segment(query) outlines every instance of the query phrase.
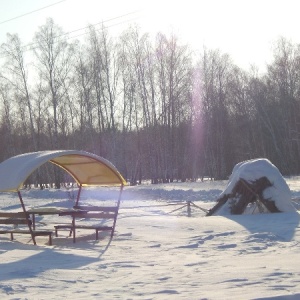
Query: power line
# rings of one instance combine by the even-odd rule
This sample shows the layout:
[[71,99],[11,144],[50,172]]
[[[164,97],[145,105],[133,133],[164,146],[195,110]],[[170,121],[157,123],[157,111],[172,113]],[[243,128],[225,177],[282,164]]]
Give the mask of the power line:
[[[139,11],[135,11],[133,12],[132,12],[119,16],[113,18],[100,22],[99,22],[95,24],[91,24],[91,26],[97,26],[98,25],[112,21],[118,19],[137,13]],[[62,36],[79,31],[89,28],[90,26],[88,26],[78,29],[70,31],[59,36],[56,37],[58,37]],[[108,26],[105,26],[105,28],[107,28],[124,23],[124,22],[128,22],[127,21],[123,21],[123,22]]]
[[[95,26],[109,22],[125,17],[130,15],[135,14],[140,11],[135,11],[133,12],[132,12],[119,16],[106,20],[99,22],[95,24],[91,24],[87,26],[77,29],[70,31],[54,37],[55,38],[61,37],[76,32],[86,29],[87,29],[91,26]],[[123,21],[118,23],[107,26],[104,26],[104,28],[108,28],[126,23],[135,19],[131,19],[129,20]],[[69,37],[67,39],[75,38],[84,35],[88,33],[86,32],[75,36]],[[38,44],[35,42],[36,43],[32,43],[22,46],[22,48],[24,48]]]
[[[98,32],[111,27],[120,25],[128,22],[131,21],[136,20],[134,19],[130,19],[132,20],[128,20],[114,24],[110,25],[100,29],[96,29]],[[88,32],[86,32],[74,36],[68,37],[66,40],[72,39],[88,34]],[[40,47],[34,47],[26,50],[23,50],[24,52],[31,51],[35,49],[37,49]],[[21,47],[25,47],[32,46],[38,43],[31,43],[33,44],[28,44]],[[75,32],[73,31],[66,33],[59,36],[56,36],[55,38],[66,35],[70,33]],[[89,28],[87,27],[83,28],[81,29],[84,29]],[[99,24],[101,23],[97,23],[96,25]],[[95,26],[94,25],[90,25],[93,26]],[[77,31],[76,29],[75,31]]]
[[39,9],[37,9],[33,11],[20,15],[16,17],[14,17],[10,19],[0,22],[0,25],[11,21],[25,16],[39,11],[47,8],[58,4],[67,0],[62,0],[60,1],[47,6],[43,7]]
[[[70,31],[66,33],[64,33],[58,36],[53,37],[56,38],[63,36],[79,31],[89,28],[91,26],[95,26],[118,19],[125,17],[129,15],[137,13],[139,11],[136,11],[132,12],[119,16],[94,24],[78,29]],[[25,45],[21,46],[23,49],[29,47],[27,50],[23,50],[23,52],[26,52],[35,49],[39,48],[38,47],[31,47],[33,46],[38,43],[32,43]],[[115,26],[117,26],[134,20],[137,18],[133,19],[132,19],[121,22],[107,26],[104,26],[105,29]],[[70,37],[66,38],[68,39],[66,40],[76,38],[83,35],[87,34],[89,32],[85,32],[85,33],[80,34]],[[8,56],[0,56],[0,58],[4,58]],[[103,28],[99,29],[97,31],[103,30]],[[62,0],[64,1],[66,0]]]
[[[129,20],[128,20],[113,24],[108,26],[104,26],[104,28],[96,29],[96,31],[102,31],[104,29],[110,28],[116,26],[130,22],[135,20],[138,18],[134,18]],[[69,37],[67,38],[70,39],[76,38],[78,37],[86,34],[89,32],[87,32],[77,35]],[[100,23],[96,24],[91,26],[99,25]],[[89,27],[85,27],[84,29],[85,29]],[[71,33],[74,31],[70,32]]]

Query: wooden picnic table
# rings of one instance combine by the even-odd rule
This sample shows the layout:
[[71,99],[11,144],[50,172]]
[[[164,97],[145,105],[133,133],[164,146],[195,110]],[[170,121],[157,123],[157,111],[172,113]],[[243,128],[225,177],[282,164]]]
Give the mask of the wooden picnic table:
[[[98,235],[99,231],[111,231],[111,237],[112,239],[115,229],[115,227],[118,214],[118,206],[80,206],[78,205],[72,208],[45,207],[34,208],[27,210],[27,214],[31,214],[32,223],[32,227],[34,231],[36,226],[35,221],[35,215],[47,215],[70,216],[73,220],[67,224],[58,224],[54,226],[55,230],[55,235],[57,236],[59,230],[69,230],[70,232],[69,237],[73,232],[73,241],[75,244],[76,236],[76,229],[90,229],[95,230],[96,236],[96,240],[98,240]],[[86,224],[75,224],[75,219],[77,218],[86,220],[91,219],[102,220],[111,220],[110,225],[106,225],[98,224],[94,225]]]
[[86,211],[78,209],[71,208],[67,208],[49,207],[41,207],[37,208],[33,208],[26,211],[32,216],[32,226],[34,231],[35,229],[35,215],[68,215],[72,216],[75,214],[84,214],[87,212]]

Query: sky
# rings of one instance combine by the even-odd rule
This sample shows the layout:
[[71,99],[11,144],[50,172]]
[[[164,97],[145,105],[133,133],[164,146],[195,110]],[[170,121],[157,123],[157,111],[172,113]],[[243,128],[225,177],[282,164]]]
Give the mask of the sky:
[[31,42],[35,32],[45,23],[47,18],[51,17],[57,25],[61,26],[63,30],[78,38],[84,37],[87,25],[103,23],[112,35],[118,35],[132,24],[140,26],[142,33],[150,33],[153,37],[159,32],[176,35],[182,43],[188,43],[195,52],[201,53],[204,48],[211,49],[220,49],[222,53],[228,53],[236,64],[245,69],[249,69],[251,65],[257,66],[260,70],[264,70],[266,64],[272,62],[274,44],[282,36],[295,43],[300,43],[300,20],[299,15],[300,2],[296,0],[164,0],[113,0],[107,1],[97,0],[0,0],[0,44],[6,41],[6,33],[17,33],[25,45]]

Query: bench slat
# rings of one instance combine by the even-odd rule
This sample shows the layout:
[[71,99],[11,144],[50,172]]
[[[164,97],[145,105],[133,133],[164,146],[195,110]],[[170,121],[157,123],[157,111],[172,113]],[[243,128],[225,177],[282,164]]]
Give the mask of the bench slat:
[[81,225],[77,225],[76,228],[83,229],[94,229],[100,231],[112,230],[114,228],[111,226],[104,226],[98,225],[100,226],[95,225],[97,226]]
[[91,211],[108,212],[116,212],[118,211],[118,207],[114,206],[91,206],[83,205],[85,206],[78,205],[73,207],[74,209],[78,209],[87,211]]
[[21,224],[28,224],[28,222],[29,222],[31,226],[31,220],[23,219],[7,218],[9,219],[0,219],[0,224],[7,224],[5,225],[14,224],[14,225]]
[[[11,236],[11,240],[13,240],[13,234],[31,234],[31,232],[30,230],[12,229],[8,229],[6,230],[0,230],[0,234],[5,234],[9,233]],[[52,245],[52,236],[53,232],[51,231],[33,230],[32,233],[35,236],[49,236],[49,245]]]
[[[0,212],[0,224],[5,225],[16,225],[21,224],[31,226],[33,221],[29,218],[29,214],[24,212]],[[52,231],[38,230],[29,230],[32,227],[26,227],[29,228],[29,229],[11,228],[4,229],[0,229],[0,234],[8,234],[8,232],[11,236],[11,240],[13,240],[13,234],[31,234],[34,236],[32,237],[39,236],[49,236],[49,245],[52,245]]]
[[[89,229],[102,230],[112,230],[113,228],[112,226],[94,225],[77,225],[76,224],[75,229]],[[54,225],[55,229],[66,229],[70,230],[74,228],[72,227],[74,226],[67,224],[63,225]]]
[[27,214],[23,212],[0,212],[0,218],[25,218],[30,214]]
[[[72,213],[72,217],[77,218],[88,218],[105,219],[111,219],[115,218],[117,214],[113,213],[103,212],[94,212],[90,213],[86,211],[87,212],[76,212]],[[66,213],[63,212],[59,214],[60,216],[69,215],[70,215],[68,212]]]
[[[0,232],[1,234],[8,233],[26,234],[31,234],[31,232],[29,230],[13,229],[9,229],[5,230],[1,229]],[[53,233],[52,231],[47,231],[37,230],[33,231],[35,230],[32,231],[33,234],[37,236],[39,235],[43,236],[41,235],[49,235]]]
[[[65,225],[55,225],[55,235],[58,236],[56,232],[60,229],[68,229],[70,232],[70,237],[72,232],[72,231],[77,229],[86,229],[95,230],[95,239],[98,240],[99,238],[99,231],[112,231],[114,227],[112,226],[108,226],[94,225],[96,226],[90,225],[76,225],[75,228],[71,225],[63,224]],[[73,235],[73,243],[74,241],[75,243],[74,237]],[[74,235],[75,231],[73,233]]]
[[116,216],[116,214],[106,213],[86,213],[88,214],[84,215],[85,218],[89,218],[102,219],[114,219]]
[[[81,205],[77,205],[73,206],[74,209],[78,209],[79,211],[72,214],[72,224],[63,224],[55,225],[55,233],[57,237],[58,230],[69,230],[71,235],[73,232],[73,241],[75,244],[76,234],[76,229],[90,229],[96,231],[96,240],[98,240],[98,235],[99,231],[111,231],[111,238],[113,235],[119,208],[119,201],[117,206],[97,206]],[[86,225],[76,224],[76,219],[81,219],[78,221],[84,221],[84,219],[96,219],[98,220],[111,219],[112,225],[108,226],[96,224],[94,225]],[[64,215],[63,211],[60,215]]]

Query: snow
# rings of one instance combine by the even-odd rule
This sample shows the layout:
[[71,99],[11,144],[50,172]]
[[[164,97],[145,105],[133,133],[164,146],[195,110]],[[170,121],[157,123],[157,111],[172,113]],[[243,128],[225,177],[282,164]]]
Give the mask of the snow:
[[[225,195],[231,194],[233,189],[238,181],[242,179],[250,183],[263,177],[267,177],[272,185],[268,187],[263,191],[263,195],[264,199],[269,199],[275,202],[276,207],[282,212],[294,212],[296,208],[292,205],[291,198],[291,192],[289,187],[282,175],[276,166],[271,163],[268,159],[261,158],[259,159],[255,159],[242,162],[239,163],[234,167],[227,186],[220,196]],[[230,214],[230,205],[229,201],[219,209],[215,215],[223,215]]]
[[[58,237],[53,237],[53,246],[48,246],[48,237],[37,237],[36,247],[27,235],[19,235],[11,242],[8,235],[0,235],[0,299],[176,299],[287,299],[292,300],[300,298],[300,241],[299,218],[300,177],[285,178],[288,186],[295,211],[272,214],[238,215],[217,216],[205,217],[205,213],[196,206],[191,205],[191,216],[188,217],[186,200],[190,201],[201,208],[208,209],[214,206],[216,200],[228,186],[228,181],[213,181],[161,184],[157,185],[146,184],[134,187],[127,186],[124,190],[115,235],[110,244],[108,236],[102,235],[99,241],[95,241],[93,232],[79,232],[77,241],[74,245],[66,232],[61,232]],[[26,207],[71,207],[76,197],[76,190],[41,190],[31,189],[22,193]],[[82,202],[99,203],[104,200],[113,201],[118,194],[118,188],[85,188],[82,193]],[[19,200],[16,194],[3,192],[0,196],[0,210],[20,210]],[[52,228],[54,224],[61,221],[60,216],[40,216],[38,226]]]
[[[125,181],[114,166],[107,160],[94,154],[83,151],[71,150],[56,150],[54,151],[41,151],[21,154],[10,158],[0,163],[0,192],[11,191],[18,191],[29,176],[32,173],[40,166],[48,162],[50,162],[69,172],[72,177],[76,178],[76,182],[82,185],[106,185],[108,184],[121,186]],[[6,175],[10,173],[10,177]]]

